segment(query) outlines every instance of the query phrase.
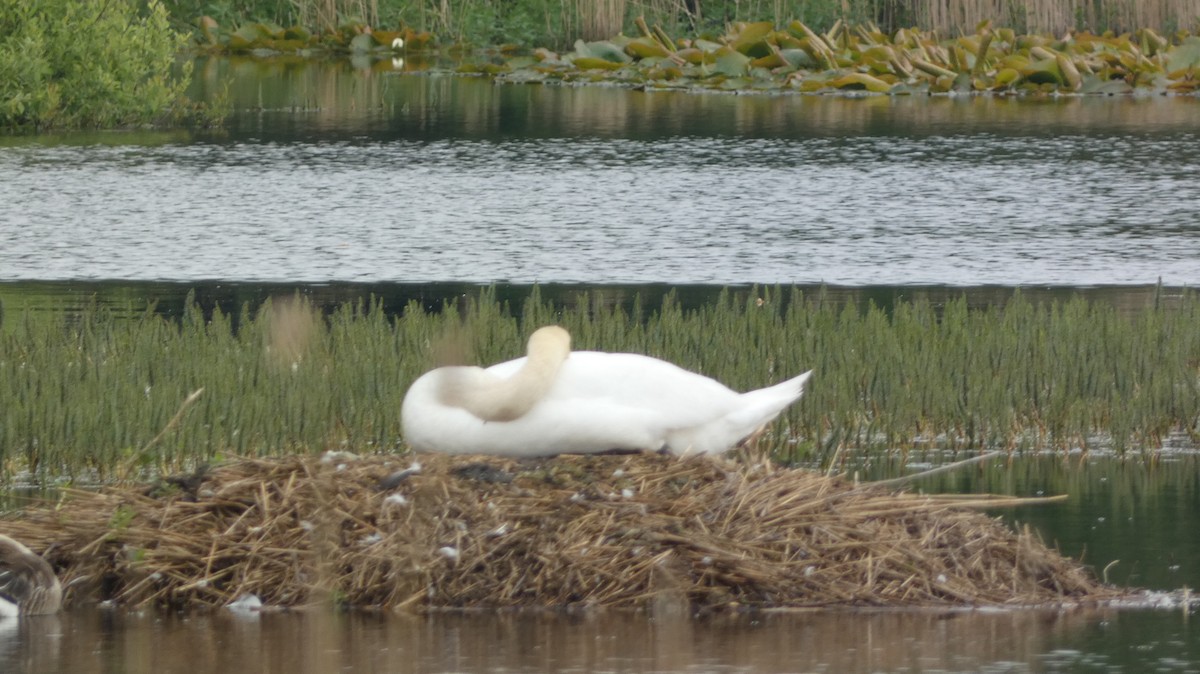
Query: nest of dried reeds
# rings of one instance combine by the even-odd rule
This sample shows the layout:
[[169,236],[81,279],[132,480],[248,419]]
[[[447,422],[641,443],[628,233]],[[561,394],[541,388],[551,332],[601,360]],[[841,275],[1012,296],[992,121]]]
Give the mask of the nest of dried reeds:
[[409,458],[330,456],[239,460],[151,487],[71,491],[56,504],[28,509],[0,528],[45,554],[74,592],[127,605],[218,606],[250,593],[269,605],[292,606],[331,601],[358,607],[527,607],[676,605],[690,610],[733,607],[1025,605],[1084,602],[1117,596],[1121,591],[1097,582],[1086,568],[970,506],[1003,505],[983,497],[971,500],[896,493],[804,471],[718,460],[652,456],[569,456],[523,461],[486,457],[422,456],[419,471],[402,471]]

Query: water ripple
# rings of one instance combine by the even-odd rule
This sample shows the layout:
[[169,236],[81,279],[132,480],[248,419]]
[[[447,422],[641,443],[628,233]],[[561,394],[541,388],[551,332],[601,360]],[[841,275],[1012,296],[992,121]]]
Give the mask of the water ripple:
[[1200,192],[1193,188],[1198,167],[1190,135],[957,135],[782,138],[657,138],[364,140],[128,146],[14,146],[0,151],[0,279],[247,280],[641,282],[706,283],[777,282],[859,284],[1023,284],[1200,283]]

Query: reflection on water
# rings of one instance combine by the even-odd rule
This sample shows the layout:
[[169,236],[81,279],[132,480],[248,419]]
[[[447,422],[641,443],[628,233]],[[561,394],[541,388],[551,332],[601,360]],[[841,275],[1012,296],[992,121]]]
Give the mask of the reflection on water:
[[241,671],[296,674],[326,674],[330,672],[727,672],[1010,671],[1194,671],[1200,663],[1200,633],[1178,612],[1131,611],[900,613],[829,612],[806,614],[713,617],[708,619],[652,618],[643,614],[429,615],[332,614],[325,611],[238,616],[225,612],[184,616],[149,613],[123,614],[81,607],[59,616],[0,623],[0,670],[5,672],[158,674]]
[[490,282],[945,284],[1195,284],[1200,282],[1200,192],[1192,188],[1198,164],[1195,99],[1074,99],[1063,101],[902,98],[758,97],[635,92],[621,89],[494,85],[474,79],[360,73],[338,64],[304,67],[212,61],[201,66],[200,87],[232,79],[236,114],[226,135],[184,142],[74,143],[70,137],[7,142],[0,155],[0,279],[83,279],[410,282],[447,281]]
[[1196,100],[1188,98],[1138,97],[1054,97],[1038,100],[1009,98],[900,96],[851,99],[829,96],[726,95],[713,93],[647,92],[602,87],[535,85],[495,85],[484,79],[459,78],[412,62],[406,74],[371,72],[340,61],[319,64],[293,59],[202,58],[196,61],[191,96],[206,101],[227,89],[237,114],[231,122],[231,135],[281,142],[298,140],[441,139],[511,140],[519,137],[556,139],[625,138],[647,140],[683,137],[802,138],[848,138],[862,136],[937,136],[978,134],[1048,137],[1079,134],[1107,136],[1195,133]]

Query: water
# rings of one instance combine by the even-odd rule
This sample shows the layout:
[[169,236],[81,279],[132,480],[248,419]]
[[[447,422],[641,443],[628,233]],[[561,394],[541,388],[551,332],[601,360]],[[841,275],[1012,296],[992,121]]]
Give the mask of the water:
[[199,65],[198,91],[231,77],[236,114],[227,133],[206,138],[174,134],[108,134],[8,140],[0,148],[0,280],[85,279],[288,282],[469,282],[913,284],[1189,285],[1200,283],[1200,192],[1195,187],[1200,100],[1193,98],[1077,99],[1030,102],[988,99],[769,97],[650,93],[607,88],[508,86],[442,75],[398,76],[327,64],[302,68],[214,61]]
[[[998,459],[912,482],[910,488],[931,493],[988,493],[1024,497],[1067,496],[1067,500],[998,510],[993,513],[1016,527],[1031,526],[1049,546],[1090,566],[1097,576],[1116,584],[1162,591],[1200,587],[1200,538],[1192,534],[1200,528],[1200,458],[1191,450],[1167,450],[1153,457],[1136,454],[1120,457],[1104,453],[1050,453]],[[873,456],[847,464],[846,471],[867,481],[917,473],[959,457],[931,451],[927,457],[918,452],[907,456]]]
[[[236,112],[227,131],[206,136],[177,132],[99,133],[0,139],[0,298],[6,311],[77,306],[94,296],[111,305],[179,304],[192,287],[205,306],[234,307],[298,289],[328,303],[378,293],[399,305],[411,297],[432,307],[488,282],[517,299],[536,281],[563,297],[599,284],[621,301],[691,283],[691,302],[711,297],[716,284],[841,284],[830,291],[841,300],[885,303],[915,296],[950,297],[967,285],[973,303],[1004,301],[1015,284],[1052,298],[1078,292],[1133,308],[1170,298],[1200,278],[1200,191],[1195,190],[1198,100],[1191,98],[1001,100],[981,99],[761,97],[635,92],[615,89],[505,86],[437,75],[403,77],[335,64],[308,65],[201,60],[193,95],[201,99],[229,83]],[[129,613],[82,605],[56,617],[0,623],[0,672],[380,671],[838,672],[843,671],[1200,671],[1200,635],[1180,609],[1053,612],[827,612],[682,619],[641,613],[406,616],[315,611],[261,615]],[[1199,586],[1200,467],[1188,456],[1154,463],[1060,456],[1019,460],[924,480],[920,489],[1026,495],[1067,493],[1068,502],[997,512],[1124,583],[1165,590]],[[944,457],[909,456],[910,465],[863,466],[864,475],[892,475]]]
[[783,615],[733,615],[694,620],[610,612],[577,617],[555,614],[405,616],[385,614],[333,614],[325,610],[246,616],[225,611],[187,616],[119,613],[94,609],[0,625],[0,664],[5,672],[47,674],[112,671],[133,674],[245,671],[296,674],[325,674],[329,672],[763,672],[1200,672],[1200,629],[1181,612],[1092,610],[1069,612],[825,612]]

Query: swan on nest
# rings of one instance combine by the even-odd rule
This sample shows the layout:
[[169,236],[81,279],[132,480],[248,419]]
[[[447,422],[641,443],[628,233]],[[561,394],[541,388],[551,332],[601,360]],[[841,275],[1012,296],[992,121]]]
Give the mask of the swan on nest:
[[727,451],[755,433],[801,396],[810,371],[776,385],[740,394],[716,381],[662,360],[638,354],[570,350],[570,333],[556,325],[537,329],[529,339],[527,356],[484,368],[464,366],[440,367],[419,377],[408,390],[402,405],[401,418],[405,439],[416,451],[511,456],[547,456],[562,453],[597,453],[614,450],[639,451],[666,450],[678,455],[717,454]]
[[60,609],[62,597],[61,584],[48,563],[21,543],[0,533],[0,617],[56,613]]

